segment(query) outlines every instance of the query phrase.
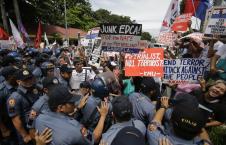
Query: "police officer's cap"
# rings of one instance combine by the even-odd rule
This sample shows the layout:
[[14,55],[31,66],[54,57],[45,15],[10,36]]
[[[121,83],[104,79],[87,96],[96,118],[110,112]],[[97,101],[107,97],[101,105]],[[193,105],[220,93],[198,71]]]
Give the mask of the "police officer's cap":
[[67,66],[67,64],[63,64],[60,68],[61,73],[62,72],[66,72],[71,73],[73,70],[73,68]]
[[47,95],[49,96],[48,104],[49,104],[51,110],[51,108],[55,108],[59,105],[62,105],[68,103],[76,103],[79,99],[80,101],[80,96],[73,96],[69,91],[67,87],[63,85],[56,85],[50,90],[49,90]]
[[143,78],[143,79],[140,86],[142,91],[147,92],[157,88],[157,85],[155,81],[152,77],[147,77]]
[[111,144],[112,145],[145,145],[145,139],[142,133],[136,128],[132,126],[128,126],[126,127],[125,127],[119,131],[114,139]]
[[177,136],[184,138],[189,140],[194,138],[201,130],[205,125],[207,121],[208,117],[205,115],[203,110],[202,110],[198,107],[193,105],[192,102],[193,101],[184,101],[183,103],[181,102],[177,104],[173,107],[173,110],[171,118],[174,130]]
[[10,76],[14,76],[16,71],[18,70],[14,67],[12,66],[6,66],[8,67],[4,67],[1,73],[6,79],[10,77]]
[[16,59],[12,56],[5,56],[2,61],[2,66],[9,66],[11,64],[16,63]]
[[42,81],[43,87],[44,88],[48,88],[54,85],[55,85],[59,84],[59,80],[55,77],[47,77]]
[[33,74],[31,73],[32,72],[27,69],[21,69],[23,70],[18,70],[16,74],[17,81],[18,80],[23,80],[21,81],[26,80],[33,78]]

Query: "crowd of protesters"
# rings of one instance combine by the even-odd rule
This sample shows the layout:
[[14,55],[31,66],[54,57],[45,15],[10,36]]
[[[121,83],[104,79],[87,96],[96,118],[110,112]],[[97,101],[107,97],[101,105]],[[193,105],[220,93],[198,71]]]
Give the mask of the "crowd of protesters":
[[[56,145],[84,145],[88,144],[113,145],[143,145],[147,144],[152,145],[210,145],[212,144],[207,131],[208,128],[223,125],[226,119],[226,44],[220,41],[219,36],[214,36],[210,39],[205,38],[187,37],[179,36],[173,48],[167,48],[164,52],[165,58],[169,59],[196,58],[210,59],[210,70],[199,80],[199,84],[163,84],[160,79],[149,77],[126,77],[124,73],[124,64],[123,53],[112,56],[105,55],[100,57],[101,63],[99,68],[87,64],[89,56],[86,57],[84,48],[71,46],[60,48],[56,47],[51,49],[49,48],[39,49],[29,48],[13,50],[4,49],[0,49],[0,130],[0,145],[43,145],[47,144]],[[190,28],[188,33],[192,33]]]

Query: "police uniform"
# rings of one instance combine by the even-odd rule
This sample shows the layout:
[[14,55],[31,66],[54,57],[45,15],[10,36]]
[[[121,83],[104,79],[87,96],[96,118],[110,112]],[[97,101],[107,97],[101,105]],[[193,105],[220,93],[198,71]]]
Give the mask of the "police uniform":
[[[29,91],[21,86],[20,85],[17,89],[17,91],[11,94],[7,101],[7,107],[9,116],[12,118],[19,115],[21,119],[23,127],[26,129],[27,129],[27,124],[29,125],[33,123],[31,122],[29,122],[29,116],[31,108],[35,101],[39,98],[40,94],[37,89],[32,89],[34,90]],[[18,132],[18,136],[21,143],[22,143],[22,139]]]
[[132,104],[133,108],[133,117],[139,120],[140,120],[146,125],[151,122],[154,116],[155,112],[155,106],[148,97],[141,93],[131,93],[133,94],[129,95],[129,99]]
[[159,124],[156,123],[157,129],[154,131],[152,131],[148,130],[147,133],[147,137],[149,145],[159,145],[159,139],[166,138],[172,143],[170,144],[177,145],[202,145],[204,144],[201,139],[197,137],[191,140],[187,140],[177,137],[174,133],[172,129],[169,131],[165,131],[163,126]]
[[42,72],[40,67],[35,67],[35,68],[32,73],[38,80],[41,79],[42,75]]
[[[90,96],[87,101],[86,105],[81,110],[82,115],[81,122],[86,128],[87,126],[89,130],[93,131],[95,128],[99,120],[100,116],[99,112],[98,112],[96,107],[99,106],[100,106],[101,100],[101,99],[96,97]],[[112,106],[113,105],[109,104],[109,112],[113,111],[112,110]]]
[[43,131],[45,128],[49,128],[52,129],[52,140],[50,144],[53,145],[90,145],[94,143],[93,136],[91,132],[89,131],[88,130],[86,134],[82,133],[83,128],[81,124],[76,120],[62,114],[53,112],[45,112],[44,114],[40,114],[37,118],[35,123],[35,127],[39,132],[39,133]]
[[146,128],[144,124],[139,120],[130,120],[130,121],[119,123],[117,123],[111,126],[107,131],[107,132],[102,135],[102,140],[110,145],[115,137],[116,137],[117,133],[123,128],[129,126],[133,126],[137,128],[145,137],[146,133]]
[[50,111],[48,104],[48,99],[49,99],[47,95],[46,94],[42,96],[34,103],[33,107],[32,105],[32,110],[36,111],[37,114],[44,113],[46,111]]

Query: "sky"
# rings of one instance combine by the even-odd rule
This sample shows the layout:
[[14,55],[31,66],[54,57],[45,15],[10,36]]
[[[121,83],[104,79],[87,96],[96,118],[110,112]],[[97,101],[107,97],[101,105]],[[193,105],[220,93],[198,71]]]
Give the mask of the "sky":
[[163,20],[170,3],[171,0],[90,0],[92,7],[93,10],[96,10],[100,8],[106,9],[107,10],[112,12],[110,13],[126,16],[130,16],[132,21],[133,20],[137,20],[135,21],[143,25],[143,31],[146,31],[150,33],[154,36],[157,36],[161,27],[161,24]]

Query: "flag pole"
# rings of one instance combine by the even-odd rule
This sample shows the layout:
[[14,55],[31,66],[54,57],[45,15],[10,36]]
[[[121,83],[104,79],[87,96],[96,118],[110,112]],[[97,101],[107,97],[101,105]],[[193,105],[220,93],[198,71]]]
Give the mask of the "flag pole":
[[65,38],[67,41],[67,45],[69,45],[69,41],[68,32],[67,19],[67,13],[66,15],[67,11],[66,4],[66,0],[64,0],[64,6],[65,20],[65,30],[66,28]]

